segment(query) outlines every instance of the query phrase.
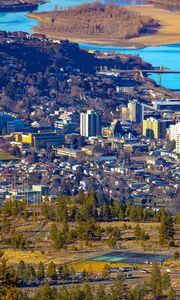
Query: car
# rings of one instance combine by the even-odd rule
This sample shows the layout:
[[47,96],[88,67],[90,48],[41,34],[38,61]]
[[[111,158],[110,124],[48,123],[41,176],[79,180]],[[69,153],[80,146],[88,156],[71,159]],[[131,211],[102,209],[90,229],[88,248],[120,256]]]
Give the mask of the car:
[[130,273],[126,275],[127,278],[131,278],[133,275]]
[[140,273],[148,274],[150,272],[147,270],[140,270]]

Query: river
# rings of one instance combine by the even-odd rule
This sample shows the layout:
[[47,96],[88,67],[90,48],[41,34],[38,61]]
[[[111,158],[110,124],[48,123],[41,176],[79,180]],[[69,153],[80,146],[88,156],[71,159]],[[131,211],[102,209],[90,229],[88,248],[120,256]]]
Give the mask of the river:
[[[150,63],[154,66],[158,66],[162,65],[169,68],[173,70],[180,70],[180,44],[172,45],[165,45],[153,47],[148,47],[140,49],[126,49],[115,47],[105,47],[97,46],[81,43],[80,46],[90,49],[93,49],[109,51],[116,51],[121,53],[134,54],[140,55],[144,60]],[[26,17],[26,13],[22,12],[18,12],[14,13],[0,13],[0,30],[13,31],[23,31],[31,33],[31,29],[37,24],[37,21]],[[63,1],[59,0],[52,0],[45,4],[39,6],[37,12],[54,10],[56,6],[61,7],[65,7],[74,6],[86,2],[83,0],[67,0]],[[163,74],[161,81],[161,84],[166,87],[175,90],[180,90],[180,74]],[[121,5],[127,5],[142,4],[145,0],[110,0]],[[157,81],[159,76],[153,75],[150,77]],[[88,2],[92,2],[95,0],[88,0]],[[109,2],[109,0],[105,0],[105,2]]]

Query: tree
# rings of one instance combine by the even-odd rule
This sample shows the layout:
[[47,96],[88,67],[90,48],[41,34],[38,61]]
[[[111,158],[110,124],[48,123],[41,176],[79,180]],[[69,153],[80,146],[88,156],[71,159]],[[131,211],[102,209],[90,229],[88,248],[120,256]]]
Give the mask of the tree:
[[141,238],[141,228],[139,224],[137,224],[134,231],[134,235],[136,239],[136,240],[140,240]]
[[170,288],[167,298],[167,300],[175,300],[175,292],[173,288],[171,286],[171,290]]
[[63,279],[68,279],[70,276],[70,271],[67,265],[64,265],[61,272],[61,275]]
[[107,300],[107,298],[104,286],[103,286],[101,283],[98,287],[95,298],[95,300]]
[[37,274],[37,278],[41,281],[44,280],[45,277],[44,266],[42,262],[40,262],[38,266]]
[[173,219],[169,214],[166,221],[166,238],[169,239],[173,239],[175,234],[174,223]]
[[166,216],[164,216],[161,218],[161,222],[159,230],[159,242],[161,246],[163,246],[165,242],[166,238]]
[[178,260],[180,256],[180,255],[178,251],[175,251],[173,255],[174,260]]
[[175,233],[173,218],[169,215],[163,214],[161,217],[161,222],[159,230],[159,241],[160,245],[164,245],[165,241],[168,240],[173,240]]
[[86,283],[83,288],[84,298],[84,300],[93,300],[93,296],[91,288],[89,284],[87,283]]
[[87,240],[92,240],[96,238],[100,239],[101,237],[100,232],[100,228],[95,222],[91,221],[88,221],[84,222],[80,222],[78,228],[78,235],[80,239]]
[[[46,283],[44,286],[39,288],[37,292],[36,291],[34,298],[32,299],[37,300],[51,300],[56,299],[57,295],[57,289],[53,287],[51,287]],[[60,298],[63,299],[65,298]]]
[[165,290],[170,287],[171,283],[170,282],[170,277],[168,273],[166,271],[161,277],[161,281],[162,289],[164,290],[165,288]]
[[152,292],[155,297],[159,297],[162,296],[162,292],[161,275],[159,266],[156,262],[154,265],[153,263],[152,270],[150,280],[150,285]]
[[58,201],[57,204],[56,217],[58,221],[63,223],[66,222],[67,222],[68,218],[68,213],[66,205],[66,197],[62,196]]
[[50,231],[50,239],[52,240],[56,239],[58,231],[57,227],[55,223],[54,222],[51,226]]
[[44,202],[41,206],[41,210],[42,214],[45,218],[47,220],[54,220],[55,216],[55,214],[54,210],[52,206],[48,205],[45,203]]
[[36,273],[34,267],[32,265],[28,264],[26,267],[27,276],[27,280],[29,284],[31,284],[35,283],[36,279]]
[[[16,288],[17,284],[17,274],[15,270],[12,267],[7,265],[7,261],[4,257],[4,252],[2,251],[0,251],[0,299],[7,299],[19,300],[24,298],[20,298],[20,294]],[[12,296],[13,294],[13,298]]]
[[26,281],[26,268],[25,264],[23,260],[21,260],[18,265],[17,272],[18,278],[20,282],[25,283]]
[[55,265],[53,261],[51,261],[48,266],[46,272],[46,276],[52,279],[52,280],[56,280],[57,278],[57,274]]
[[180,224],[180,213],[177,213],[175,217],[175,222],[176,224]]
[[129,289],[126,294],[127,300],[141,300],[146,299],[142,296],[142,292],[141,290],[137,288],[132,288],[134,289]]
[[103,269],[103,272],[102,273],[103,277],[107,277],[111,270],[110,266],[107,264],[106,263]]
[[117,275],[116,280],[115,278],[115,283],[112,289],[112,299],[115,300],[122,300],[126,291],[124,279],[123,275],[120,271]]
[[[83,291],[81,290],[79,286],[76,285],[71,291],[72,295],[73,295],[73,299],[76,300],[84,300],[85,299],[85,295]],[[67,299],[69,298],[65,298],[63,299]]]

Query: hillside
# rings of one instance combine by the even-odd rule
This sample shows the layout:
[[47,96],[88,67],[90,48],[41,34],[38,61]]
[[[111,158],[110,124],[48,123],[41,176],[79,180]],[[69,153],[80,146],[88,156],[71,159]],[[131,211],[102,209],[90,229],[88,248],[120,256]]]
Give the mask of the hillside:
[[180,9],[180,0],[152,0],[151,2],[155,4],[156,5],[158,5],[166,7],[169,9],[175,9],[173,8]]
[[[126,69],[148,69],[153,67],[149,64],[144,62],[137,56],[127,55],[115,55],[111,57],[107,56],[99,59],[97,56],[79,48],[77,44],[71,43],[66,40],[59,43],[54,43],[41,35],[27,35],[24,33],[6,33],[1,32],[0,35],[4,36],[0,45],[0,106],[3,109],[16,111],[21,116],[26,117],[30,114],[33,104],[42,102],[46,106],[47,99],[53,99],[55,105],[63,104],[77,107],[82,105],[82,100],[79,96],[79,90],[82,93],[89,93],[99,98],[99,104],[105,106],[117,105],[117,100],[113,95],[116,84],[111,81],[105,84],[100,75],[95,79],[97,70],[105,67],[111,69],[115,68]],[[137,85],[141,84],[142,79],[131,76],[127,78],[121,76],[118,80],[119,84],[126,86],[130,84]],[[79,80],[72,80],[73,76],[79,76]],[[98,102],[93,101],[94,105],[98,105]],[[83,105],[85,105],[85,100],[83,100]]]
[[84,39],[90,39],[94,41],[107,41],[110,43],[118,42],[149,33],[154,33],[159,25],[153,18],[146,16],[142,16],[136,13],[130,12],[126,9],[113,4],[107,4],[105,5],[95,1],[93,4],[86,3],[79,6],[63,10],[45,13],[31,14],[29,16],[40,20],[40,24],[34,28],[34,32],[39,32],[59,38],[66,38],[74,40],[77,39],[83,40]]

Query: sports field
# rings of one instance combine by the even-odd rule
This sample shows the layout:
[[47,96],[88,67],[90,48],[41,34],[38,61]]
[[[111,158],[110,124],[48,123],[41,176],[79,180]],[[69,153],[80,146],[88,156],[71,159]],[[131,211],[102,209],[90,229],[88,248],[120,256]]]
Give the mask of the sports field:
[[100,256],[95,257],[90,260],[96,261],[100,261],[102,262],[113,263],[120,262],[130,264],[142,264],[146,263],[147,264],[149,263],[162,262],[171,257],[171,255],[145,253],[127,252],[113,252]]

